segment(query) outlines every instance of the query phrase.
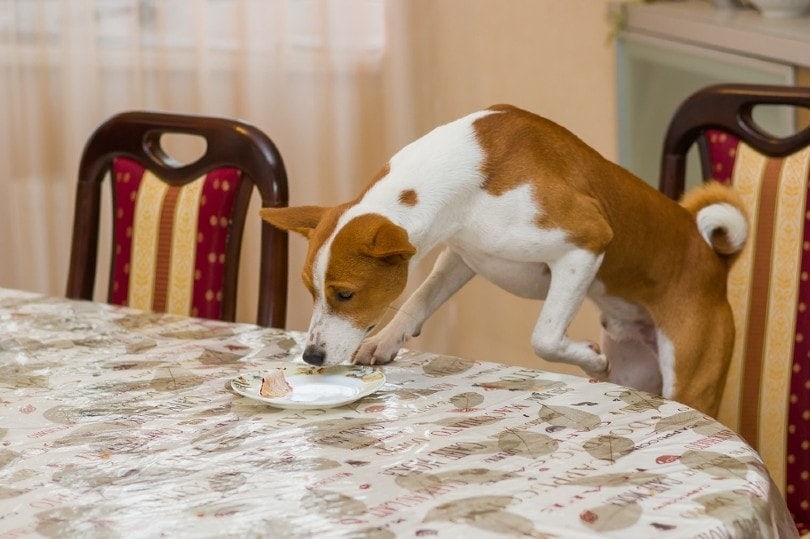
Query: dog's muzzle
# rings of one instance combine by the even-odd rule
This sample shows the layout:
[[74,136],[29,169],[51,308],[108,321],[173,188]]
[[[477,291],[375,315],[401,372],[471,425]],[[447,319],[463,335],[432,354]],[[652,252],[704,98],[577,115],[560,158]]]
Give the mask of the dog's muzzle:
[[325,350],[315,345],[308,345],[305,349],[302,356],[303,360],[307,363],[316,366],[320,366],[324,364],[326,358],[326,354]]

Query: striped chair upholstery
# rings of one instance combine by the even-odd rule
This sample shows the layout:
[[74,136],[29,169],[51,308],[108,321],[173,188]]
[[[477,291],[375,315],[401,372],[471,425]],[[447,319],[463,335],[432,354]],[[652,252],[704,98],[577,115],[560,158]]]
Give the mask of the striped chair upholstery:
[[171,186],[134,160],[122,157],[113,160],[113,172],[116,203],[114,251],[110,302],[142,309],[216,319],[221,318],[226,256],[235,197],[241,178],[239,170],[234,168],[215,169],[183,186]]
[[[100,126],[87,143],[80,166],[72,254],[67,296],[92,299],[98,236],[100,186],[107,177],[111,178],[113,207],[113,248],[107,299],[111,303],[147,310],[233,321],[235,314],[237,281],[241,239],[251,193],[256,187],[264,206],[279,206],[287,204],[286,174],[279,154],[266,135],[248,125],[234,120],[133,111],[115,116]],[[268,226],[255,216],[255,227],[262,227],[259,294],[257,321],[261,325],[283,327],[285,321],[287,276],[287,234]],[[194,162],[180,165],[162,148],[161,137],[167,133],[202,136],[207,144],[203,155]]]
[[748,243],[730,268],[727,293],[735,316],[736,334],[734,352],[723,390],[718,419],[741,434],[761,454],[773,478],[784,495],[800,531],[809,532],[810,517],[810,312],[810,126],[790,137],[780,139],[757,128],[750,111],[758,104],[789,104],[810,107],[810,88],[790,88],[743,85],[722,85],[705,89],[688,98],[674,115],[665,143],[661,190],[677,198],[684,188],[684,159],[689,146],[695,141],[699,145],[705,178],[733,184],[749,210],[751,229]]

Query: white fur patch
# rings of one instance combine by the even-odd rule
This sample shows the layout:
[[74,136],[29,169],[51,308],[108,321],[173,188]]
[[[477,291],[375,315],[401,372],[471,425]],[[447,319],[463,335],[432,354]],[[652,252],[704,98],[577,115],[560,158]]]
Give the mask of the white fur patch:
[[674,394],[675,376],[674,372],[675,354],[674,347],[670,339],[665,335],[663,331],[657,330],[658,356],[658,360],[662,381],[662,395],[667,398],[671,398]]
[[[338,229],[358,215],[366,213],[378,213],[407,230],[411,243],[419,247],[413,262],[457,231],[468,217],[469,201],[481,193],[480,187],[483,177],[480,170],[484,157],[484,153],[477,141],[473,123],[480,118],[498,112],[490,111],[479,111],[439,127],[404,147],[389,160],[389,174],[373,185],[359,203],[347,210],[338,222]],[[420,202],[413,207],[397,203],[400,193],[407,189],[415,190]]]
[[701,209],[695,217],[700,234],[709,245],[716,249],[712,242],[712,234],[718,230],[724,230],[729,244],[729,249],[724,249],[720,254],[732,254],[739,251],[743,246],[748,235],[748,227],[746,218],[739,209],[729,203],[716,203]]
[[316,308],[314,311],[308,334],[307,345],[315,346],[325,352],[325,365],[337,364],[351,361],[359,344],[366,335],[366,331],[356,327],[347,319]]

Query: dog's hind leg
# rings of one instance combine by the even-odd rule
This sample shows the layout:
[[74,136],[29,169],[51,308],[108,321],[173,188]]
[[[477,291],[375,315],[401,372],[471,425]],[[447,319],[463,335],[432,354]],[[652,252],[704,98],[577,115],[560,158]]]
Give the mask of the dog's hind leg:
[[551,284],[539,317],[532,334],[532,345],[536,354],[546,360],[567,363],[579,366],[590,376],[598,378],[605,378],[610,370],[606,356],[600,353],[597,343],[573,341],[567,337],[566,331],[583,301],[595,277],[603,259],[603,253],[596,254],[584,249],[572,249],[554,261],[548,264],[551,271]]
[[410,338],[418,335],[424,323],[433,313],[440,306],[475,275],[474,271],[467,265],[459,255],[450,249],[445,249],[438,257],[429,276],[398,310],[393,319],[377,333],[364,340],[353,360],[356,364],[381,364],[391,361],[405,342]]
[[[730,306],[724,299],[712,305],[699,305],[689,310],[689,315],[668,320],[662,323],[658,338],[659,344],[659,360],[663,381],[662,393],[664,397],[681,402],[712,416],[717,414],[733,349],[735,330]],[[711,313],[711,316],[697,316],[699,312]]]

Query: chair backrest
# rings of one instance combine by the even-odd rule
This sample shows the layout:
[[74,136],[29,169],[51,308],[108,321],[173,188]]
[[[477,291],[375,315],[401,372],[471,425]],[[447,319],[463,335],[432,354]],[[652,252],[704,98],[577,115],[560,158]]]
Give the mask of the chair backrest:
[[[257,188],[263,207],[287,206],[288,196],[286,172],[281,156],[272,141],[258,129],[238,120],[131,110],[114,116],[101,124],[88,139],[80,161],[69,272],[66,295],[71,298],[92,299],[95,284],[102,183],[109,176],[112,189],[113,237],[108,302],[144,309],[232,321],[235,317],[240,249],[252,189]],[[262,221],[257,215],[254,220],[261,229],[257,324],[284,328],[286,317],[288,262],[288,234]],[[205,140],[205,150],[196,160],[183,164],[171,156],[162,145],[164,136],[190,135]]]
[[810,108],[810,88],[730,84],[707,87],[685,100],[673,116],[664,142],[660,190],[675,199],[684,192],[685,158],[691,144],[699,143],[704,179],[732,183],[747,205],[751,226],[748,243],[729,270],[729,300],[734,311],[736,330],[735,349],[722,397],[718,419],[744,436],[760,453],[786,499],[800,530],[810,524],[810,325],[810,200],[808,189],[810,174],[810,126],[783,138],[767,132],[757,125],[752,110],[759,105],[776,105]]

